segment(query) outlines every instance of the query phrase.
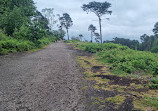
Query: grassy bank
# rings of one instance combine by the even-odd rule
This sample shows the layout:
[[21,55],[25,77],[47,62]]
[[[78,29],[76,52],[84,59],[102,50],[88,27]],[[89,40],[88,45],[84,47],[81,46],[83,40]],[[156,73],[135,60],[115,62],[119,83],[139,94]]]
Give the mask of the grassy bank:
[[158,54],[153,53],[149,52],[142,51],[138,51],[130,49],[128,47],[116,44],[111,43],[107,43],[101,44],[91,43],[71,41],[74,45],[82,50],[92,53],[95,53],[99,58],[98,60],[104,63],[108,63],[111,67],[110,68],[114,70],[120,70],[126,73],[130,73],[128,74],[139,72],[137,71],[147,74],[152,74],[153,76],[157,76],[158,74]]
[[[100,44],[90,43],[86,42],[72,41],[65,41],[69,44],[73,45],[74,49],[86,51],[92,53],[92,56],[79,56],[77,59],[78,62],[84,70],[85,78],[92,83],[92,86],[95,91],[96,93],[89,97],[90,101],[94,101],[88,106],[92,107],[94,104],[98,106],[98,108],[102,107],[103,109],[107,107],[109,105],[107,104],[112,104],[115,109],[120,110],[121,107],[126,104],[128,105],[132,105],[134,107],[130,109],[143,111],[158,110],[158,101],[157,97],[158,87],[157,67],[158,63],[158,54],[156,54],[149,52],[138,51],[130,49],[128,47],[110,43]],[[108,93],[108,98],[107,95],[103,95]],[[100,93],[101,91],[103,94]]]

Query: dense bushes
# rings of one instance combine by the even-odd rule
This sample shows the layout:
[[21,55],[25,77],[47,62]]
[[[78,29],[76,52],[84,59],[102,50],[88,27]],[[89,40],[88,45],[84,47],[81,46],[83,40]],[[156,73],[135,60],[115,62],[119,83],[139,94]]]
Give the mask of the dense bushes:
[[0,54],[6,54],[10,52],[18,52],[27,51],[31,49],[36,48],[35,44],[33,42],[27,41],[18,41],[15,39],[7,39],[9,40],[1,41],[0,42]]
[[10,53],[18,52],[27,51],[31,49],[39,48],[49,44],[52,42],[55,42],[56,41],[56,37],[52,36],[44,37],[41,39],[40,39],[35,43],[28,40],[20,39],[15,39],[11,37],[6,36],[1,30],[0,33],[0,55]]
[[39,47],[40,47],[50,44],[51,42],[55,42],[56,40],[57,39],[53,36],[50,36],[46,38],[39,39],[38,42]]
[[158,74],[157,69],[158,59],[157,60],[158,55],[148,52],[139,51],[135,51],[130,49],[124,50],[117,49],[113,49],[111,50],[105,50],[102,52],[101,52],[98,54],[101,58],[101,60],[112,64],[113,67],[124,71],[128,73],[133,73],[138,70],[142,70],[149,73],[154,73],[152,74],[156,75]]
[[74,42],[75,45],[81,49],[92,53],[96,53],[99,57],[100,62],[109,63],[110,69],[121,72],[123,71],[130,74],[132,73],[141,72],[147,74],[153,74],[154,78],[152,79],[150,85],[148,86],[152,89],[158,89],[158,54],[153,53],[149,52],[132,50],[125,46],[117,45],[119,44],[108,43],[100,44],[90,43],[78,42]]
[[148,86],[152,89],[158,89],[158,76],[156,77],[151,80],[152,84],[151,84]]
[[101,52],[99,51],[107,50],[116,49],[116,48],[121,50],[125,50],[129,48],[128,47],[119,45],[118,44],[108,43],[100,44],[90,43],[86,45],[85,44],[85,49],[84,50],[92,53]]
[[[60,31],[52,31],[52,29],[48,26],[50,26],[49,21],[46,17],[41,14],[36,8],[34,3],[33,0],[16,0],[16,2],[15,2],[8,0],[4,0],[0,1],[0,7],[2,7],[0,10],[0,54],[6,54],[10,52],[18,52],[25,51],[36,48],[40,48],[52,42],[56,41],[56,40],[64,37],[64,32]],[[3,32],[1,31],[2,29],[3,31]]]
[[100,58],[99,60],[105,63],[110,63],[111,67],[111,69],[120,70],[121,70],[127,73],[133,73],[137,71],[142,71],[146,73],[150,73],[154,75],[154,76],[158,75],[158,55],[150,52],[140,51],[133,50],[128,48],[128,47],[116,44],[110,43],[99,44],[93,43],[77,43],[76,41],[75,45],[83,50],[93,53],[97,53],[97,54]]

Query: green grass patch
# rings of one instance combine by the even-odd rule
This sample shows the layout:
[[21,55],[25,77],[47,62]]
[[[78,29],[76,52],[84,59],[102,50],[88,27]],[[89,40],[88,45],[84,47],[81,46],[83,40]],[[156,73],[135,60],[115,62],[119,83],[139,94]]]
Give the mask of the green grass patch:
[[105,100],[109,102],[111,103],[118,104],[122,104],[126,98],[123,96],[117,95],[114,97],[110,97]]
[[154,84],[158,84],[158,76],[154,78],[153,77],[152,81]]
[[158,97],[145,97],[143,100],[144,105],[150,106],[154,106],[157,110],[158,108]]

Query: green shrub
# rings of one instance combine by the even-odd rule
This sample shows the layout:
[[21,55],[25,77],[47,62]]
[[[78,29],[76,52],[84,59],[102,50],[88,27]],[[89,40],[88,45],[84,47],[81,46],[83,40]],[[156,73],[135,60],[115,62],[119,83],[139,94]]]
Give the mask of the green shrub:
[[152,81],[154,84],[158,84],[158,76],[154,78],[153,77]]
[[2,48],[7,49],[15,49],[16,48],[16,44],[19,42],[17,40],[11,39],[12,40],[0,41],[0,43],[2,46]]
[[58,39],[57,38],[53,36],[49,36],[48,38],[50,42],[54,42]]
[[13,53],[18,52],[27,51],[31,49],[36,48],[34,43],[29,41],[20,41],[19,39],[19,41],[15,39],[12,38],[8,39],[10,38],[6,38],[6,40],[0,41],[0,52],[1,56],[3,54]]
[[129,62],[124,62],[119,64],[118,63],[118,68],[128,73],[133,73],[134,72],[134,68],[132,64]]
[[156,53],[158,52],[158,46],[154,46],[153,48],[152,46],[151,52]]
[[153,75],[158,75],[158,55],[148,52],[137,51],[129,49],[125,50],[117,49],[113,49],[109,50],[105,50],[98,53],[98,54],[102,61],[110,63],[115,64],[115,65],[117,68],[122,70],[128,73],[133,73],[135,71],[140,70],[144,70],[144,71],[149,73],[153,73]]
[[125,50],[130,49],[126,46],[122,46],[117,44],[109,43],[100,44],[92,43],[87,43],[89,44],[85,45],[85,49],[84,50],[89,52],[94,53],[101,51],[115,49]]
[[[44,37],[42,39],[38,39],[36,42],[32,42],[24,39],[23,37],[22,39],[22,33],[25,36],[28,34],[26,33],[27,34],[19,32],[14,33],[14,35],[17,35],[17,39],[10,37],[6,36],[3,32],[0,31],[0,52],[1,56],[3,54],[13,53],[18,52],[27,51],[31,49],[39,48],[49,44],[52,42],[55,42],[56,41],[56,37],[52,36]],[[24,31],[23,27],[22,30],[21,28],[22,32]]]
[[4,55],[9,53],[9,50],[5,49],[3,49],[0,51],[0,55]]
[[[128,47],[117,44],[109,43],[100,44],[92,43],[86,43],[82,42],[80,43],[75,43],[75,45],[83,50],[93,53],[97,53],[97,54],[100,58],[99,60],[105,63],[110,63],[112,67],[110,68],[113,69],[118,69],[123,71],[127,73],[135,73],[133,72],[140,70],[149,73],[153,74],[154,76],[158,75],[158,55],[150,52],[140,51],[133,50],[128,48]],[[115,68],[112,68],[113,67]]]
[[6,39],[8,38],[4,33],[0,28],[0,41],[8,40]]
[[39,39],[38,42],[40,44],[37,44],[41,47],[50,43],[49,39],[47,38],[41,38],[43,39]]
[[14,31],[13,36],[15,39],[22,40],[30,40],[31,37],[32,39],[33,34],[32,34],[30,29],[25,25],[22,25],[19,30],[17,29]]
[[24,51],[28,51],[28,50],[36,48],[34,43],[29,41],[22,41],[24,42],[21,41],[17,43],[17,51],[21,52]]
[[153,107],[157,108],[158,111],[158,98],[156,97],[146,97],[144,98],[143,99],[143,103],[148,106],[155,106]]
[[151,89],[155,89],[153,90],[158,89],[158,84],[150,84],[149,87]]

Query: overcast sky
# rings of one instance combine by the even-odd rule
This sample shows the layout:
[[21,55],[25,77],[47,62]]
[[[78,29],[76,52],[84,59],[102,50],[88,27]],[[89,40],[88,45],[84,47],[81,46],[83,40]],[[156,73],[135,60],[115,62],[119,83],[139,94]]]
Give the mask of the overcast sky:
[[[102,27],[104,40],[112,40],[112,38],[116,37],[120,37],[139,40],[140,36],[144,34],[149,34],[149,35],[153,34],[152,31],[153,28],[155,23],[158,22],[158,0],[106,0],[112,4],[112,7],[109,9],[113,11],[113,12],[111,16],[106,15],[102,17],[103,21],[102,22]],[[56,14],[69,13],[73,21],[73,25],[70,29],[70,36],[77,36],[82,33],[84,37],[88,40],[90,40],[90,32],[88,32],[88,26],[91,24],[95,25],[98,29],[97,32],[99,32],[98,18],[92,13],[87,14],[87,13],[83,11],[81,7],[83,3],[84,4],[88,4],[91,1],[95,1],[93,0],[33,0],[36,4],[37,9],[40,11],[44,8],[54,8],[54,13]],[[106,1],[104,0],[98,0],[96,1],[102,2]],[[110,18],[110,21],[106,20],[106,18]]]

